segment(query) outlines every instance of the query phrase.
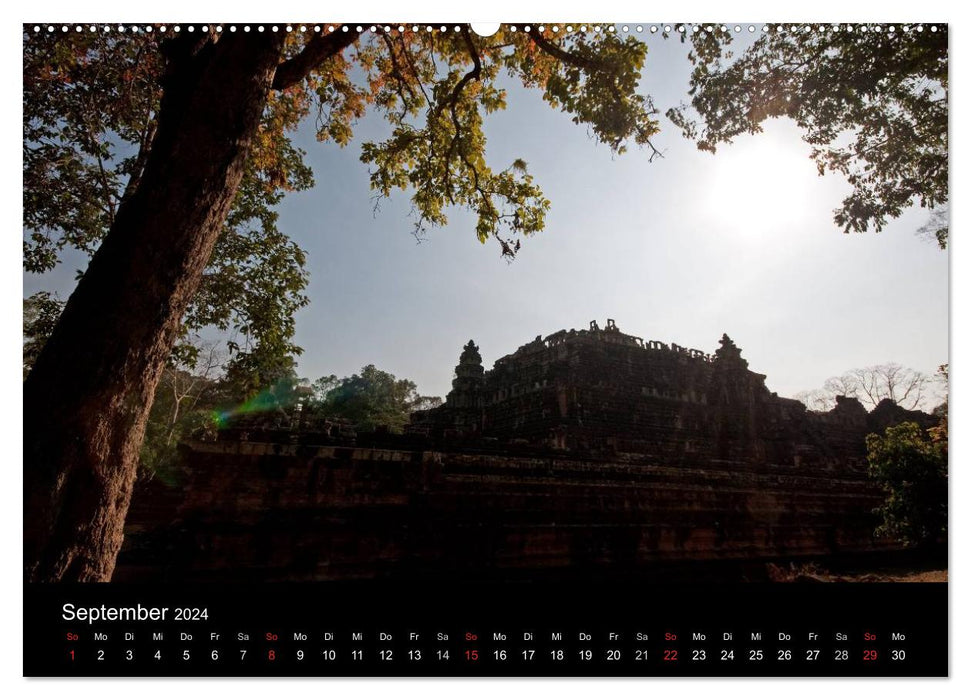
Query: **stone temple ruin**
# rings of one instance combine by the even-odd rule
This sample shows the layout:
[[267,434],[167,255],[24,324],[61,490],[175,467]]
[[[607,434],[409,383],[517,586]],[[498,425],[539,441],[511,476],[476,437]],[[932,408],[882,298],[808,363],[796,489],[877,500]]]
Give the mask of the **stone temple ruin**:
[[216,441],[183,445],[184,466],[174,487],[154,482],[134,499],[116,580],[305,580],[390,576],[428,578],[624,575],[649,577],[660,572],[711,570],[775,560],[878,552],[895,546],[874,537],[871,511],[883,498],[865,476],[865,436],[907,419],[930,427],[932,416],[902,409],[887,400],[869,413],[856,399],[841,397],[828,413],[810,413],[802,403],[772,394],[726,334],[713,354],[627,335],[612,321],[538,337],[486,369],[472,340],[463,348],[445,404],[413,415],[405,435],[362,434],[330,422],[324,431],[312,417],[295,415],[288,425],[253,422],[226,429]]
[[[835,410],[825,414],[810,413],[800,401],[778,397],[765,387],[766,376],[750,371],[738,348],[726,334],[714,354],[627,335],[610,318],[602,330],[594,320],[588,330],[561,331],[533,341],[497,361],[493,369],[485,373],[477,347],[471,340],[460,355],[452,387],[443,406],[413,416],[411,431],[446,440],[464,439],[546,446],[555,450],[637,455],[656,463],[700,465],[723,461],[851,470],[861,468],[865,461],[864,437],[910,415],[889,402],[870,415],[856,399],[841,397]],[[922,413],[909,416],[923,422]]]

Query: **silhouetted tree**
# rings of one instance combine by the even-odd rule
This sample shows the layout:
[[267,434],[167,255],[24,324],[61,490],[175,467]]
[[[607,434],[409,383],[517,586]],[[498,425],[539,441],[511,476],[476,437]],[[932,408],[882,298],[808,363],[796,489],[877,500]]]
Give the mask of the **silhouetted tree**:
[[793,397],[803,402],[810,410],[824,411],[831,409],[835,404],[835,398],[840,395],[855,398],[872,410],[884,399],[888,399],[905,409],[912,410],[920,408],[926,400],[931,378],[916,370],[904,367],[897,363],[888,363],[850,370],[840,376],[827,379],[822,389],[802,392]]

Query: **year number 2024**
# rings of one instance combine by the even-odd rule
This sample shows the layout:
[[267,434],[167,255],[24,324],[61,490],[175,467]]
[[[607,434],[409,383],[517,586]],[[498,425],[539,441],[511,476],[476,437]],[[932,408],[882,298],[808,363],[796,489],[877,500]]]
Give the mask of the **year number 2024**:
[[176,621],[208,620],[208,613],[207,608],[175,608],[174,611]]

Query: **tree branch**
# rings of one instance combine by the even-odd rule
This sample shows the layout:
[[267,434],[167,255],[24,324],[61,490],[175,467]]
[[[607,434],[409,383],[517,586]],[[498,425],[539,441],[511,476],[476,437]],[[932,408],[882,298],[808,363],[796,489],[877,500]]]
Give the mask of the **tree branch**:
[[[451,193],[450,161],[461,134],[461,125],[457,112],[457,104],[462,92],[467,84],[473,80],[479,80],[481,73],[481,60],[469,33],[467,25],[462,25],[462,31],[463,37],[473,62],[473,68],[460,79],[451,93],[448,105],[451,119],[455,132],[451,140],[444,160],[445,170],[444,174],[446,195],[451,203],[455,203]],[[460,151],[459,155],[464,164],[469,168],[472,174],[475,188],[479,191],[478,171],[469,163],[465,154]],[[440,113],[445,107],[445,102],[437,104],[436,113]]]
[[[611,77],[610,86],[611,92],[617,101],[622,104],[624,101],[624,97],[617,85],[616,67],[609,62],[593,60],[568,52],[544,37],[537,27],[531,27],[528,34],[542,51],[555,58],[561,62],[580,69],[588,74],[595,72],[603,73]],[[659,157],[663,157],[663,153],[656,148],[648,136],[638,126],[638,131],[643,141],[651,150],[650,162]]]
[[399,38],[402,45],[402,52],[414,75],[417,84],[422,93],[429,108],[431,107],[432,102],[425,88],[418,71],[414,63],[405,43],[403,34],[399,36]]
[[545,38],[539,30],[535,27],[531,27],[528,33],[533,40],[541,50],[562,62],[588,72],[612,72],[609,64],[593,61],[566,51]]
[[402,103],[402,113],[398,120],[404,120],[408,113],[410,104],[404,93],[402,86],[406,89],[413,101],[415,98],[415,94],[411,87],[404,78],[396,59],[394,46],[387,34],[382,33],[381,36],[387,46],[392,67],[393,76],[397,92]]
[[[449,107],[452,121],[454,125],[456,132],[449,150],[449,156],[459,136],[461,129],[460,122],[456,110],[459,97],[467,84],[473,80],[479,80],[481,73],[481,61],[476,48],[469,33],[467,26],[463,25],[462,30],[462,34],[474,65],[472,69],[463,76],[461,80],[457,83],[451,95]],[[464,159],[464,154],[460,154]]]
[[339,54],[359,38],[360,34],[357,30],[348,26],[347,31],[338,31],[316,34],[312,38],[298,54],[284,61],[277,67],[272,86],[274,90],[285,90],[307,77],[311,71],[333,56]]

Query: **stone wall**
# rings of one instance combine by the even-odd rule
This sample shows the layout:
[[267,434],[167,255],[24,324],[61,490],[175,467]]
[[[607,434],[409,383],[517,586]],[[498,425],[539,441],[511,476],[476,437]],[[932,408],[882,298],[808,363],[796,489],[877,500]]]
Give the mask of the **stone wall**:
[[[174,488],[154,484],[155,495],[143,491],[135,498],[116,580],[202,580],[263,581],[395,576],[442,578],[461,576],[515,576],[550,570],[570,575],[617,569],[640,576],[655,567],[689,562],[748,561],[870,551],[889,545],[873,539],[871,510],[881,499],[860,475],[802,474],[796,467],[746,467],[736,464],[670,467],[633,459],[606,461],[568,457],[333,447],[237,442],[187,444],[184,483]],[[169,512],[160,512],[159,488],[180,496],[163,500]]]

